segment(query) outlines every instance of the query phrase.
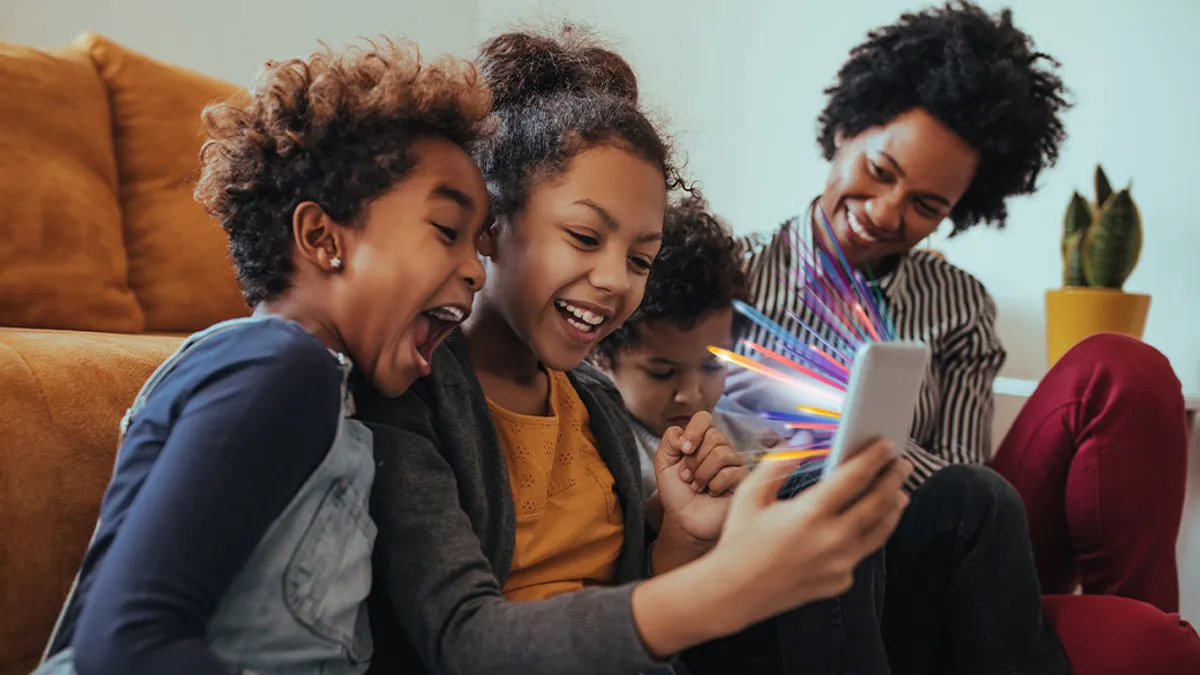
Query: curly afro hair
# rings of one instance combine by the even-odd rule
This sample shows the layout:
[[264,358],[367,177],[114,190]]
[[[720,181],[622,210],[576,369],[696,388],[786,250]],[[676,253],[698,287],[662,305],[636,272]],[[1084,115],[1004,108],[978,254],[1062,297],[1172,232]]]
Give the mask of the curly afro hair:
[[917,13],[905,13],[896,24],[870,32],[866,41],[854,48],[832,87],[826,90],[829,100],[819,119],[819,143],[827,161],[834,156],[837,133],[852,137],[867,129],[884,124],[910,109],[923,108],[980,152],[981,160],[974,181],[949,216],[954,224],[953,236],[983,221],[1003,228],[1007,215],[1005,203],[1007,197],[1034,192],[1040,170],[1055,164],[1065,132],[1058,113],[1070,107],[1063,82],[1054,72],[1059,62],[1036,50],[1030,37],[1013,25],[1010,9],[993,16],[971,3],[959,2]]
[[457,60],[423,63],[414,45],[384,39],[336,54],[323,45],[308,58],[267,63],[263,81],[246,97],[237,97],[204,109],[203,124],[207,139],[201,152],[203,171],[194,196],[228,233],[230,250],[246,302],[252,306],[276,296],[287,288],[293,267],[292,218],[296,207],[305,200],[317,203],[334,221],[352,226],[369,203],[389,189],[416,165],[411,146],[421,138],[443,137],[465,148],[487,135],[491,95],[471,63]]
[[638,84],[631,66],[616,53],[597,44],[585,29],[567,24],[556,37],[514,31],[491,38],[482,45],[477,63],[493,95],[497,132],[476,147],[475,155],[488,186],[494,215],[505,219],[522,209],[534,184],[561,175],[571,158],[587,149],[606,144],[618,146],[661,168],[668,191],[685,185],[673,161],[672,145],[638,106]]
[[637,346],[640,339],[640,326],[651,321],[667,321],[684,330],[690,330],[707,314],[716,310],[729,308],[735,299],[745,300],[747,281],[739,259],[735,240],[726,226],[712,213],[701,197],[690,195],[669,206],[665,218],[661,248],[651,267],[642,302],[629,319],[607,336],[597,346],[591,359],[604,366],[612,367],[621,351]]

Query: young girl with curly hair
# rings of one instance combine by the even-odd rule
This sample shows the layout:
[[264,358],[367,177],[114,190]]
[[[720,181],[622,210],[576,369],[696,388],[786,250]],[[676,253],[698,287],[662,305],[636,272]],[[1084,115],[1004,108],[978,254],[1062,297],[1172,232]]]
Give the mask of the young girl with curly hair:
[[491,97],[469,63],[422,63],[413,48],[385,42],[336,54],[322,48],[308,59],[269,63],[264,81],[249,95],[211,106],[204,113],[203,173],[195,195],[227,232],[233,261],[253,316],[221,323],[193,335],[151,376],[131,407],[96,532],[38,674],[213,675],[228,673],[363,673],[371,660],[372,644],[365,602],[372,584],[371,557],[377,528],[366,510],[374,478],[371,431],[356,418],[350,382],[361,379],[386,396],[397,396],[430,370],[435,347],[470,311],[472,298],[485,279],[475,245],[487,211],[485,185],[465,146],[483,136]]

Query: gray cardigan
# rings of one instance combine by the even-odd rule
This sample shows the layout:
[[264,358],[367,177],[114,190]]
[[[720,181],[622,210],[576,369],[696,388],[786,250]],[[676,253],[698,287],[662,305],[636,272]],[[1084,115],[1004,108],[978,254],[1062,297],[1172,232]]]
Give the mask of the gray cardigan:
[[508,602],[501,593],[515,552],[515,513],[504,458],[484,395],[470,364],[462,336],[457,330],[436,352],[431,375],[415,383],[403,397],[389,400],[367,391],[358,394],[358,417],[374,430],[377,471],[370,503],[379,532],[375,547],[375,574],[370,605],[375,646],[371,673],[519,674],[524,675],[631,675],[666,665],[649,656],[635,628],[631,607],[632,584],[645,575],[646,539],[637,450],[619,394],[603,374],[587,365],[567,374],[588,410],[598,451],[612,473],[625,520],[624,546],[617,562],[619,586],[589,588],[538,602]]

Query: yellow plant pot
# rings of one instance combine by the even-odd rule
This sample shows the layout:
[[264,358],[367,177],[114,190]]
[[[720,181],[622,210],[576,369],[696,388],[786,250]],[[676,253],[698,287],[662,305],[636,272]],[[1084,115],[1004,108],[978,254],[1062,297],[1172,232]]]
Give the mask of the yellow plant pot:
[[1047,367],[1052,366],[1077,343],[1090,336],[1101,333],[1115,333],[1142,339],[1151,299],[1150,295],[1124,292],[1116,289],[1081,287],[1067,287],[1047,291],[1045,299],[1047,354]]

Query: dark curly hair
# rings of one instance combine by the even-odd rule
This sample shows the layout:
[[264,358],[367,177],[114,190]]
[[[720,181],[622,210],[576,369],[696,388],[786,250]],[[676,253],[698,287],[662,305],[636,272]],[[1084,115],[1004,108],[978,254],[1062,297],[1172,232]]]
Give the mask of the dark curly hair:
[[954,224],[953,236],[983,221],[1003,228],[1007,215],[1006,198],[1035,191],[1039,171],[1055,164],[1065,132],[1058,113],[1070,107],[1063,82],[1054,72],[1059,62],[1035,49],[1032,39],[1013,25],[1010,9],[993,16],[974,4],[958,2],[916,13],[904,13],[896,24],[870,32],[866,41],[855,48],[839,72],[836,83],[825,92],[830,98],[819,119],[819,143],[827,161],[834,156],[837,133],[852,137],[869,128],[885,124],[908,110],[923,108],[976,149],[981,157],[976,177],[949,216]]
[[650,269],[642,302],[631,317],[598,344],[591,359],[604,367],[612,367],[621,351],[635,347],[640,339],[640,326],[649,321],[667,321],[684,330],[690,330],[709,312],[730,307],[735,299],[746,300],[747,280],[737,253],[736,243],[729,230],[709,209],[703,198],[690,194],[669,207],[665,218],[661,248]]
[[457,60],[423,64],[415,45],[383,39],[336,54],[323,45],[308,58],[267,63],[263,81],[247,97],[239,96],[204,109],[203,124],[207,139],[201,152],[203,171],[194,196],[228,233],[230,250],[246,302],[253,306],[286,290],[293,267],[292,218],[296,207],[305,200],[317,203],[336,222],[353,225],[367,205],[406,175],[416,164],[410,147],[420,138],[443,137],[466,148],[486,135],[491,95],[471,63]]
[[494,215],[507,219],[523,207],[534,184],[561,175],[570,159],[586,149],[606,144],[616,145],[661,168],[668,191],[685,185],[672,159],[672,145],[639,107],[637,79],[632,69],[621,56],[597,44],[586,30],[569,24],[555,37],[525,32],[509,32],[489,39],[482,45],[477,63],[492,92],[498,131],[475,148],[475,155],[488,186]]

